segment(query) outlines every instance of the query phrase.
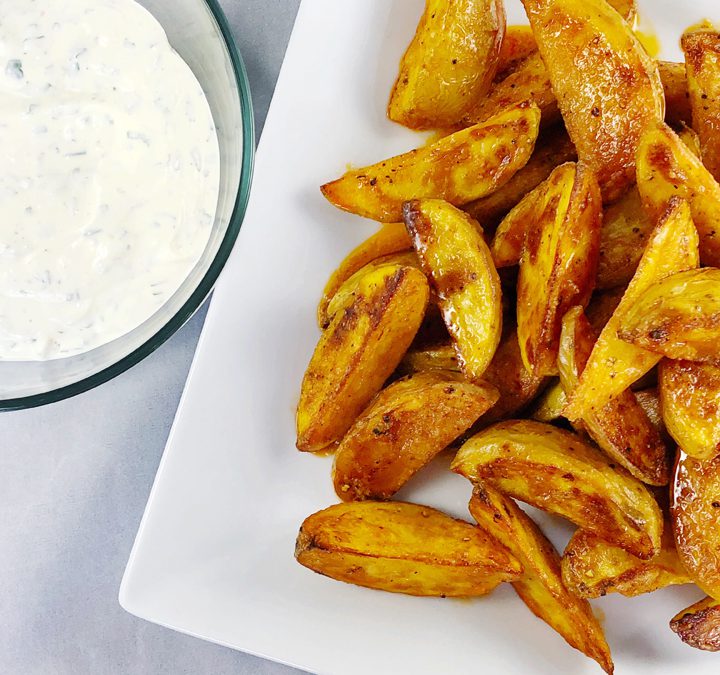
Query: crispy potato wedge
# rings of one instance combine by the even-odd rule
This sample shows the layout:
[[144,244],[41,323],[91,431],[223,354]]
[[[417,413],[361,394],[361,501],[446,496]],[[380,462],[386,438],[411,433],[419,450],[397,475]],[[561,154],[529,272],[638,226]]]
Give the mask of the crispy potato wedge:
[[705,166],[716,179],[720,179],[720,34],[708,24],[699,28],[690,30],[682,36],[681,45],[685,55],[688,89],[692,112],[692,123],[700,138],[702,160]]
[[522,357],[527,369],[538,375],[554,375],[557,371],[556,363],[562,317],[571,306],[587,304],[594,286],[597,270],[602,212],[602,203],[599,186],[593,174],[580,164],[567,163],[557,168],[545,182],[546,189],[542,199],[538,200],[535,216],[528,227],[521,257],[517,289],[517,310],[518,336]]
[[720,599],[720,456],[707,460],[697,460],[680,451],[677,461],[672,492],[671,512],[676,543],[681,560],[691,577],[707,594],[716,599]]
[[302,523],[296,543],[295,556],[299,563],[314,571],[337,580],[380,590],[419,596],[463,597],[485,595],[500,583],[517,579],[522,569],[518,561],[496,540],[479,528],[429,507],[399,502],[368,502],[339,503],[310,516]]
[[332,477],[336,493],[344,501],[371,499],[389,499],[413,476],[474,423],[498,398],[498,391],[490,385],[469,384],[457,373],[435,371],[413,375],[396,382],[380,392],[369,407],[358,418],[339,444],[334,457]]
[[502,333],[502,306],[500,281],[478,224],[463,212],[444,201],[426,199],[407,202],[403,210],[404,219],[423,268],[433,284],[447,328],[454,341],[462,371],[471,381],[481,377],[493,358]]
[[692,113],[689,96],[685,63],[659,61],[658,67],[663,86],[666,105],[666,120],[669,124],[690,123],[692,119]]
[[326,284],[317,312],[319,326],[324,329],[327,325],[327,306],[338,290],[346,280],[367,264],[379,258],[393,254],[412,250],[412,243],[403,222],[385,224],[374,234],[351,251],[332,274]]
[[342,437],[399,363],[421,324],[428,301],[429,287],[426,278],[419,270],[398,265],[378,268],[363,277],[350,304],[336,315],[316,346],[303,380],[297,412],[297,448],[304,451],[320,451]]
[[519,63],[533,53],[537,51],[537,45],[531,28],[527,25],[507,25],[501,45],[495,82],[501,81],[511,73],[513,72]]
[[530,517],[521,510],[514,501],[488,486],[480,484],[475,487],[469,506],[470,513],[480,526],[497,538],[521,563],[523,570],[522,576],[512,583],[515,591],[532,612],[556,631],[572,646],[596,661],[608,674],[613,672],[612,658],[603,631],[588,602],[575,596],[567,590],[562,581],[560,556],[552,544]]
[[690,270],[669,276],[649,286],[637,299],[633,307],[628,311],[618,332],[620,338],[642,348],[671,358],[707,362],[720,362],[720,269],[707,267],[702,269]]
[[456,350],[451,342],[434,344],[415,349],[411,349],[407,352],[398,369],[401,373],[408,374],[438,370],[441,371],[460,372],[460,368]]
[[690,127],[684,124],[683,123],[677,131],[678,137],[682,140],[685,145],[696,157],[701,158],[702,154],[701,144],[699,135]]
[[459,449],[451,468],[474,482],[488,483],[505,493],[539,508],[563,517],[644,559],[650,558],[659,550],[662,530],[662,514],[655,500],[643,484],[613,464],[597,450],[584,442],[576,435],[549,425],[529,420],[512,420],[494,425],[471,438]]
[[678,613],[670,622],[670,628],[687,644],[698,649],[709,651],[720,651],[720,601],[706,597]]
[[676,196],[688,201],[700,240],[700,257],[704,265],[720,265],[720,229],[716,228],[720,217],[720,186],[702,163],[665,123],[650,125],[642,136],[637,153],[637,182],[644,208],[653,220],[664,212],[671,197]]
[[562,417],[564,408],[567,404],[567,396],[560,380],[556,378],[553,384],[548,387],[533,406],[530,412],[530,417],[535,420],[541,422],[551,422]]
[[702,460],[710,459],[720,453],[720,366],[712,364],[677,360],[661,360],[659,368],[659,390],[662,409],[662,416],[668,431],[681,448],[690,456]]
[[428,0],[415,34],[400,63],[400,71],[391,94],[387,111],[388,118],[412,129],[427,129],[446,128],[456,124],[476,101],[486,95],[496,74],[505,30],[505,14],[502,0]]
[[[603,407],[589,413],[582,418],[583,429],[611,459],[617,462],[636,478],[650,485],[667,485],[670,479],[670,451],[656,427],[648,417],[632,391],[628,389],[622,392]],[[581,307],[574,307],[563,316],[558,362],[561,382],[567,395],[571,395],[575,388],[594,346],[596,335],[586,318]]]
[[617,593],[630,597],[652,592],[671,585],[692,583],[681,563],[676,549],[670,524],[666,523],[663,532],[661,549],[651,560],[641,560],[621,548],[608,543],[597,536],[584,530],[576,530],[566,547],[562,559],[562,578],[565,585],[577,597],[590,599],[604,596],[609,593]]
[[444,199],[455,205],[461,205],[489,194],[508,181],[530,159],[538,133],[540,114],[536,106],[525,102],[502,111],[484,122],[442,138],[431,144],[362,169],[349,171],[340,178],[322,186],[321,191],[330,202],[341,209],[382,222],[394,222],[402,219],[402,204],[407,200],[419,198],[435,198]]
[[657,355],[624,342],[618,336],[618,330],[639,296],[655,281],[671,274],[696,267],[698,263],[698,237],[686,202],[674,198],[652,233],[634,276],[613,315],[603,329],[598,339],[566,409],[564,414],[571,420],[580,419],[591,411],[599,410],[657,364],[659,360]]

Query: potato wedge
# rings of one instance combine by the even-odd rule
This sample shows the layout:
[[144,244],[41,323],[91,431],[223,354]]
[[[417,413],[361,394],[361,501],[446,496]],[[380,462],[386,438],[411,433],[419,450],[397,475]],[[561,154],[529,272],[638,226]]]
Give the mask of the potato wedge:
[[670,628],[687,644],[698,649],[709,651],[720,651],[720,601],[706,597],[678,613],[670,622]]
[[692,114],[689,96],[685,63],[659,61],[658,67],[663,86],[666,105],[666,113],[665,118],[668,124],[690,123],[692,119]]
[[590,599],[604,596],[609,593],[618,593],[627,597],[632,597],[651,592],[671,585],[692,583],[681,563],[676,549],[670,524],[666,523],[663,532],[661,550],[651,560],[641,560],[621,548],[608,543],[597,536],[584,530],[576,530],[566,547],[562,559],[562,578],[565,585],[577,597]]
[[567,163],[557,168],[545,182],[545,193],[537,204],[535,217],[527,229],[520,264],[517,288],[517,308],[518,336],[522,357],[527,369],[538,375],[554,375],[557,371],[556,363],[562,317],[572,305],[587,305],[596,279],[602,212],[602,203],[598,184],[593,174],[580,164]]
[[593,329],[599,334],[611,318],[622,298],[625,288],[621,287],[600,291],[596,291],[593,295],[585,311],[586,316]]
[[619,198],[635,180],[635,155],[642,131],[651,122],[662,120],[664,116],[664,93],[656,61],[648,56],[625,20],[603,0],[522,0],[538,44],[539,51],[547,67],[554,92],[569,134],[577,149],[579,159],[596,174],[605,202],[611,202]]
[[565,411],[565,415],[572,420],[580,419],[591,411],[600,409],[658,363],[657,355],[624,342],[618,336],[617,332],[639,296],[655,281],[671,274],[696,267],[698,263],[698,237],[686,202],[676,199],[670,203],[666,212],[655,228],[631,282],[626,290],[620,303],[601,333]]
[[498,398],[498,390],[487,384],[477,385],[468,383],[457,373],[435,371],[407,377],[392,384],[378,394],[372,403],[358,418],[339,444],[334,457],[332,477],[336,493],[344,501],[371,499],[389,499],[416,473],[471,426]]
[[400,63],[400,71],[391,94],[387,111],[388,118],[412,129],[447,128],[457,123],[475,102],[486,95],[496,74],[506,23],[502,0],[428,0],[415,34]]
[[696,29],[691,29],[682,36],[681,45],[685,55],[688,89],[691,104],[693,128],[698,132],[700,138],[702,159],[703,163],[716,180],[720,180],[720,34],[709,25],[705,25]]
[[514,71],[519,63],[533,53],[537,51],[537,45],[530,26],[526,25],[507,25],[499,53],[497,72],[496,71],[495,82],[501,81]]
[[637,182],[644,208],[653,221],[664,212],[671,197],[676,196],[688,201],[700,240],[700,256],[704,265],[720,266],[720,229],[716,228],[720,217],[720,186],[702,163],[665,123],[650,125],[642,136],[637,152]]
[[662,416],[659,393],[656,388],[646,388],[635,392],[636,399],[643,409],[651,422],[666,441],[670,438],[665,427]]
[[710,596],[720,600],[720,456],[705,461],[693,459],[681,451],[677,459],[672,494],[671,512],[676,543],[681,560],[693,580]]
[[659,389],[663,418],[668,431],[681,448],[694,459],[706,460],[720,454],[720,365],[677,360],[661,360],[659,368]]
[[304,451],[322,450],[341,438],[394,370],[412,341],[422,321],[428,301],[429,287],[425,276],[417,269],[401,266],[385,266],[372,271],[361,280],[352,302],[336,315],[316,346],[303,380],[297,412],[297,448]]
[[522,576],[512,583],[515,591],[532,612],[556,631],[572,646],[596,661],[608,673],[613,673],[613,663],[603,630],[593,613],[589,603],[569,593],[562,582],[560,556],[552,544],[528,515],[523,512],[511,498],[505,496],[488,486],[480,484],[475,487],[469,506],[470,513],[480,526],[498,539],[521,563],[523,570]]
[[649,286],[637,299],[633,307],[628,311],[618,332],[620,338],[642,348],[671,358],[707,362],[720,362],[720,269],[707,267],[702,269],[690,270],[669,276]]
[[321,191],[330,202],[341,209],[382,222],[394,222],[402,219],[402,205],[405,201],[417,198],[435,198],[444,199],[455,205],[461,205],[489,194],[508,181],[530,159],[538,133],[540,113],[536,106],[526,102],[502,111],[487,121],[442,138],[431,144],[362,169],[349,171],[340,178],[322,186]]
[[522,569],[519,563],[502,545],[481,529],[429,507],[399,502],[351,502],[332,506],[308,517],[301,526],[296,544],[295,556],[300,564],[314,571],[337,580],[380,590],[419,596],[463,597],[485,595],[500,583],[518,578]]
[[469,439],[459,450],[452,465],[452,470],[463,475],[473,482],[484,482],[515,498],[565,518],[644,559],[650,558],[659,550],[662,530],[662,514],[655,500],[645,486],[612,463],[597,450],[584,442],[576,435],[549,425],[529,420],[513,420],[496,424]]
[[[622,392],[603,407],[589,413],[582,418],[582,427],[606,454],[639,480],[650,485],[667,485],[670,479],[670,450],[636,398],[635,394],[629,389]],[[574,307],[563,317],[558,362],[561,382],[567,395],[572,395],[594,345],[597,336],[586,319],[581,307]]]
[[439,370],[441,371],[460,372],[460,368],[456,350],[451,342],[434,344],[415,349],[411,349],[407,352],[398,369],[402,374],[409,374]]
[[533,406],[529,414],[530,418],[540,422],[552,422],[562,417],[564,408],[567,404],[567,397],[559,378],[555,378],[554,383],[548,387]]
[[412,250],[412,243],[403,222],[385,224],[374,234],[351,251],[332,274],[326,284],[317,312],[319,326],[323,329],[327,327],[327,306],[338,290],[346,280],[367,264],[379,258],[393,254]]
[[407,202],[403,210],[404,219],[423,267],[437,292],[439,304],[448,330],[454,341],[462,371],[471,381],[480,378],[492,360],[500,340],[502,329],[502,309],[500,281],[478,224],[466,214],[443,201],[426,199]]

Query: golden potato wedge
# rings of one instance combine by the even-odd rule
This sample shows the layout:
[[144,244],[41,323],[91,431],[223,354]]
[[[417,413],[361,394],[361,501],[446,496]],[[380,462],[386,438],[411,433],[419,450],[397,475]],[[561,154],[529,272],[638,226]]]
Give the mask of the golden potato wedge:
[[706,597],[678,613],[670,622],[670,628],[687,644],[698,649],[715,652],[720,651],[720,601]]
[[587,305],[596,279],[602,212],[602,203],[599,186],[593,174],[581,164],[566,163],[557,168],[545,182],[546,188],[543,196],[537,203],[535,216],[528,227],[521,257],[517,288],[517,308],[518,336],[522,357],[527,369],[538,375],[554,375],[557,371],[556,362],[562,317],[572,305]]
[[468,383],[457,373],[435,371],[416,374],[395,382],[379,393],[372,403],[358,418],[339,444],[334,457],[332,477],[336,493],[344,501],[371,499],[389,499],[416,473],[471,426],[498,398],[498,391],[489,384],[476,385]]
[[700,257],[704,265],[720,265],[720,229],[716,228],[720,217],[720,186],[702,163],[665,123],[649,126],[641,138],[637,154],[637,182],[644,208],[653,220],[664,212],[671,197],[676,196],[688,201],[700,240]]
[[548,387],[532,407],[529,416],[533,419],[540,422],[551,422],[562,417],[564,408],[567,404],[567,398],[565,391],[559,378],[555,378],[555,382]]
[[680,451],[676,463],[673,487],[671,494],[671,511],[675,539],[681,561],[692,578],[707,594],[716,599],[720,598],[720,456],[707,460],[697,460]]
[[403,359],[398,369],[401,373],[408,374],[438,370],[443,371],[460,372],[460,368],[456,350],[451,342],[428,345],[423,347],[409,350]]
[[526,25],[507,25],[501,46],[498,61],[498,65],[495,78],[495,82],[501,81],[514,71],[518,64],[533,53],[537,51],[537,45],[530,26]]
[[620,338],[642,348],[671,358],[705,362],[720,362],[720,269],[707,267],[702,269],[690,270],[667,277],[649,286],[637,299],[634,305],[628,312],[618,332]]
[[[601,408],[590,412],[582,418],[582,427],[606,454],[639,480],[650,485],[667,485],[670,479],[670,449],[665,443],[657,428],[648,417],[632,390],[624,391]],[[558,362],[561,382],[567,395],[571,395],[585,366],[594,346],[596,335],[586,318],[581,307],[574,307],[563,316]]]
[[429,507],[399,502],[372,502],[368,501],[337,504],[312,515],[303,522],[296,542],[295,557],[300,564],[314,571],[337,580],[380,590],[419,596],[466,597],[486,594],[500,583],[518,578],[522,569],[518,561],[496,540],[479,528]]
[[540,113],[535,105],[525,102],[502,111],[484,122],[442,138],[429,145],[358,170],[349,171],[340,178],[322,186],[321,191],[330,202],[341,209],[382,222],[394,222],[402,219],[402,204],[408,200],[418,198],[440,198],[456,205],[461,205],[489,194],[508,181],[530,159],[538,133]]
[[663,532],[661,549],[651,560],[641,560],[621,548],[612,545],[595,535],[584,530],[576,530],[566,547],[562,559],[562,579],[567,589],[578,597],[591,599],[604,596],[609,593],[617,593],[630,597],[652,592],[671,585],[692,583],[681,563],[676,549],[670,524],[666,523]]
[[393,254],[412,250],[412,243],[403,222],[385,224],[374,234],[351,251],[332,274],[325,286],[322,297],[317,310],[319,327],[323,329],[327,327],[327,306],[338,290],[346,280],[367,264],[379,258]]
[[634,276],[613,315],[603,329],[598,339],[566,409],[564,414],[571,420],[580,419],[590,412],[598,410],[653,368],[659,361],[658,356],[621,340],[617,334],[620,327],[639,296],[654,282],[673,273],[698,267],[698,238],[687,203],[678,199],[674,199],[652,233]]
[[680,139],[685,145],[696,157],[701,158],[702,152],[699,135],[694,130],[683,123],[677,131],[677,134]]
[[685,64],[681,63],[660,61],[658,67],[663,86],[666,105],[666,120],[669,124],[690,123],[692,118]]
[[[493,227],[521,201],[524,196],[546,180],[556,166],[568,161],[574,161],[577,157],[575,149],[563,127],[559,125],[542,134],[528,163],[521,169],[504,185],[490,195],[464,205],[463,209],[484,226]],[[519,245],[515,262],[507,264],[515,264],[519,261],[521,245]]]
[[496,424],[472,437],[459,449],[451,468],[474,482],[484,482],[515,498],[565,518],[644,559],[650,558],[659,550],[662,530],[662,514],[655,500],[643,484],[613,464],[597,450],[584,442],[576,435],[549,425],[529,420],[513,420]]
[[705,166],[716,179],[720,179],[720,34],[708,24],[688,31],[682,36],[681,45],[685,55],[688,89],[691,105],[693,127],[700,136],[702,160]]
[[316,346],[303,380],[297,412],[297,448],[304,451],[321,451],[342,437],[399,363],[421,324],[428,301],[429,287],[426,278],[419,270],[398,265],[381,267],[365,275],[359,284],[352,302],[336,315]]
[[664,439],[668,440],[669,436],[663,421],[660,402],[660,397],[657,388],[646,388],[635,392],[636,399],[643,409],[651,422]]
[[702,460],[710,459],[720,453],[720,366],[707,363],[697,363],[679,360],[661,360],[659,368],[659,390],[663,418],[668,431],[681,448],[690,456]]
[[457,123],[475,102],[486,95],[495,77],[505,30],[505,14],[502,0],[428,0],[415,34],[400,63],[400,71],[391,94],[387,111],[388,118],[412,129],[447,128]]
[[407,202],[403,210],[404,219],[423,268],[433,284],[447,328],[454,341],[462,371],[471,380],[480,378],[490,363],[500,340],[502,329],[502,309],[500,281],[478,224],[463,212],[444,201],[426,199]]
[[498,539],[519,561],[523,569],[522,577],[512,583],[515,591],[532,612],[556,631],[573,647],[596,661],[608,674],[613,672],[612,658],[603,631],[588,602],[575,596],[566,589],[561,578],[561,563],[559,554],[532,519],[520,509],[514,501],[486,485],[479,484],[475,487],[469,506],[470,513],[480,526]]
[[547,67],[554,92],[569,134],[577,149],[579,159],[596,175],[606,202],[611,202],[620,197],[635,180],[635,155],[642,131],[651,122],[664,119],[664,95],[656,61],[648,56],[625,20],[603,0],[522,0],[538,44],[539,51]]

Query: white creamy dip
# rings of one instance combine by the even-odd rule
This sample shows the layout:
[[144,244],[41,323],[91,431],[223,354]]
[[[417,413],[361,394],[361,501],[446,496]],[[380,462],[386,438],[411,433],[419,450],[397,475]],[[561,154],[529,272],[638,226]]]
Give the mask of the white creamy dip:
[[186,63],[171,48],[160,24],[134,0],[0,0],[0,360],[39,360],[59,358],[89,350],[124,335],[150,317],[175,292],[197,262],[208,241],[215,214],[219,185],[219,148],[211,112],[202,89]]

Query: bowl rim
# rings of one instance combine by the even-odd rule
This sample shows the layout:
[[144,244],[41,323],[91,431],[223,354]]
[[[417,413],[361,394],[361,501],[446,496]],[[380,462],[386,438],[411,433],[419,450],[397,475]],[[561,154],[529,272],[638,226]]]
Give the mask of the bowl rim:
[[226,16],[217,0],[204,0],[219,28],[229,54],[238,88],[241,109],[243,142],[239,188],[227,228],[216,255],[197,286],[178,311],[155,333],[138,347],[116,362],[95,373],[70,384],[37,394],[0,400],[0,412],[34,408],[75,396],[105,383],[136,365],[162,345],[193,316],[211,292],[236,242],[247,207],[252,179],[255,149],[255,135],[253,110],[249,84],[244,63]]

